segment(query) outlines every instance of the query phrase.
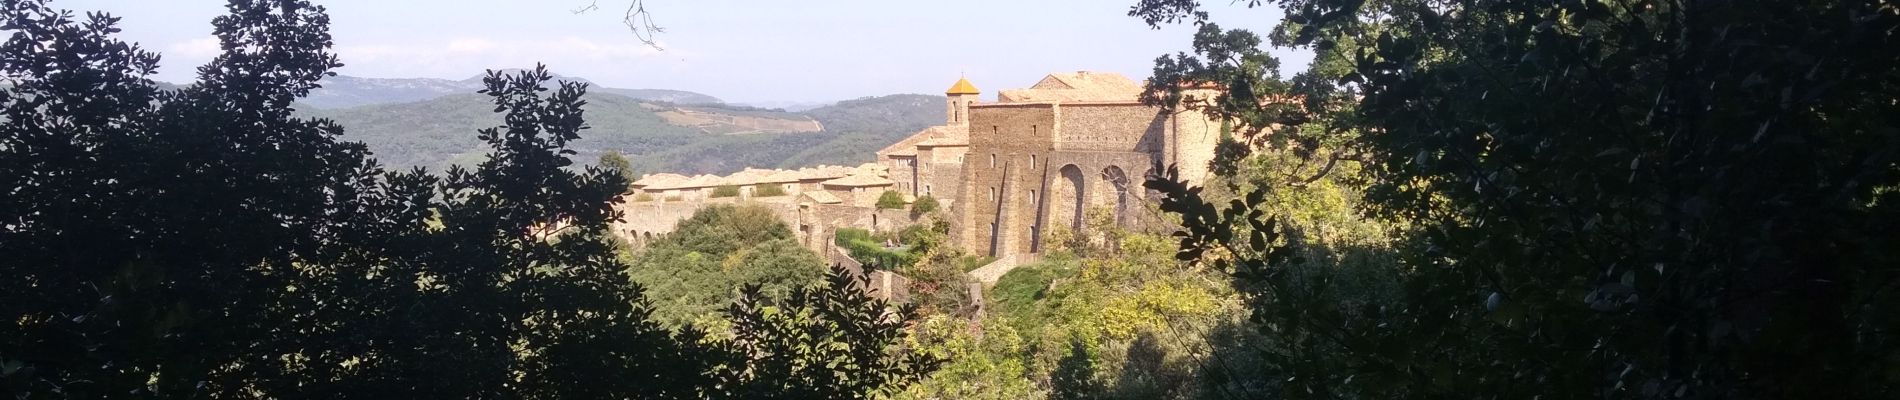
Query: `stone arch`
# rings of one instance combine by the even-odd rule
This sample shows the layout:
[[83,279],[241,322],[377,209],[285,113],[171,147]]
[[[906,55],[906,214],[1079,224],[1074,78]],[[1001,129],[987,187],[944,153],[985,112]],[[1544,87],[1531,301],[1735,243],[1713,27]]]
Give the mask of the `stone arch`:
[[1084,196],[1086,189],[1084,175],[1079,167],[1073,164],[1067,164],[1059,169],[1056,180],[1047,194],[1046,201],[1050,206],[1050,221],[1057,226],[1067,226],[1073,233],[1081,230],[1085,204]]
[[1107,205],[1111,207],[1113,220],[1118,225],[1123,223],[1128,211],[1130,200],[1130,193],[1132,186],[1132,181],[1124,170],[1118,166],[1110,165],[1102,170],[1102,179],[1105,184],[1103,188],[1108,201]]

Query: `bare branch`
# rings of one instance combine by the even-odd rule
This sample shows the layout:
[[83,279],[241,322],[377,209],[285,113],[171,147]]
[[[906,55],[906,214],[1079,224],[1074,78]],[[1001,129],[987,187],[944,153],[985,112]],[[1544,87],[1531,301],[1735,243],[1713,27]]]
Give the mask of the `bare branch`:
[[665,29],[654,24],[650,14],[644,7],[644,0],[633,0],[623,17],[623,22],[632,31],[635,36],[645,44],[657,50],[663,50],[656,41],[657,34],[664,33]]
[[[644,44],[656,50],[665,51],[657,42],[658,34],[664,33],[666,29],[655,24],[649,11],[644,8],[644,0],[631,0],[629,6],[623,14],[622,23]],[[595,0],[588,5],[571,11],[576,14],[580,14],[598,10],[598,0]]]

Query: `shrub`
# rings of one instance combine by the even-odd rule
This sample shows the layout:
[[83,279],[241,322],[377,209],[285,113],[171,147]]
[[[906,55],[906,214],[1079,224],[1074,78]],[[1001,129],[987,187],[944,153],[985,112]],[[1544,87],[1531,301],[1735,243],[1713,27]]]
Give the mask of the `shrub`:
[[785,190],[783,184],[763,184],[755,186],[754,196],[761,197],[770,197],[783,196],[788,194]]
[[995,257],[972,255],[966,255],[956,260],[959,269],[965,273],[973,271],[989,264],[995,261]]
[[935,211],[939,209],[940,205],[931,195],[925,195],[918,198],[911,206],[911,213],[913,217],[924,215]]
[[1036,264],[1021,266],[1011,270],[999,278],[992,290],[992,298],[995,303],[1003,306],[1005,310],[1021,310],[1026,309],[1035,301],[1044,297],[1046,290],[1055,278],[1055,274],[1047,266]]
[[900,209],[904,207],[905,202],[901,194],[895,191],[887,190],[880,195],[875,205],[878,209]]
[[853,228],[840,228],[835,235],[835,243],[846,250],[851,257],[870,266],[874,265],[881,269],[894,269],[907,267],[916,263],[920,257],[904,249],[888,249],[883,246],[885,237],[879,237],[866,230]]
[[710,196],[712,198],[735,197],[739,195],[740,191],[737,186],[729,185],[722,185],[714,188]]

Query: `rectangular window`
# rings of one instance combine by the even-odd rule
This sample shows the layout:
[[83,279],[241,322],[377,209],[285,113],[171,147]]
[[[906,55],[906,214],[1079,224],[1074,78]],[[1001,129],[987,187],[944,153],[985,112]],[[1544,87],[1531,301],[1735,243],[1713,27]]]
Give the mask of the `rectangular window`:
[[996,188],[991,186],[988,190],[988,201],[996,201]]
[[1032,154],[1029,159],[1028,168],[1032,169],[1036,168],[1037,160],[1037,156]]
[[1029,193],[1029,201],[1032,205],[1036,203],[1037,201],[1037,192],[1034,190],[1030,190]]
[[989,160],[990,168],[996,168],[996,156],[995,154],[991,154]]

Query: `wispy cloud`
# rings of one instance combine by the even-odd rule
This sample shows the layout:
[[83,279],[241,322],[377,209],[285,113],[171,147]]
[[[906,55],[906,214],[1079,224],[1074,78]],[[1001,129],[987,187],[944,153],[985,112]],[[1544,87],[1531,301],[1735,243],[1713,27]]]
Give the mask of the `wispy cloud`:
[[684,59],[688,54],[671,48],[663,52],[634,41],[606,41],[572,36],[546,40],[502,39],[467,37],[432,43],[372,43],[340,44],[335,49],[349,71],[359,74],[378,76],[439,76],[448,77],[475,74],[482,68],[523,67],[539,62],[559,68],[569,68]]
[[[633,40],[599,40],[576,36],[541,40],[463,37],[427,42],[339,43],[332,49],[346,65],[341,73],[379,77],[432,77],[455,78],[476,75],[486,68],[513,68],[533,66],[536,62],[547,64],[564,74],[582,73],[586,70],[666,63],[676,67],[694,55],[670,46],[663,52]],[[168,69],[179,69],[174,73],[182,73],[208,61],[222,52],[216,37],[206,36],[169,44],[162,49]]]

